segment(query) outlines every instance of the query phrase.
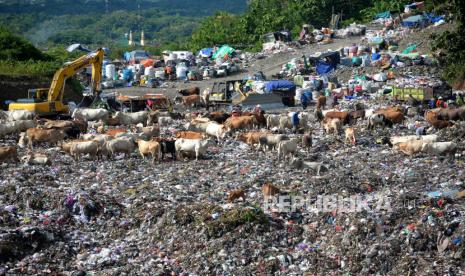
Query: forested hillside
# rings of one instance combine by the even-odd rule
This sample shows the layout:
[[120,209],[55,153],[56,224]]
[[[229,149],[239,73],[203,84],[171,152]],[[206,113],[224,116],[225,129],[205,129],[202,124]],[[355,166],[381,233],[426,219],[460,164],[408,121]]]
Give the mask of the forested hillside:
[[4,25],[10,30],[26,37],[36,44],[41,45],[66,44],[78,42],[89,44],[101,44],[110,42],[120,44],[124,42],[124,35],[131,30],[136,31],[135,35],[139,35],[140,30],[144,30],[147,41],[152,44],[180,41],[189,36],[202,18],[213,14],[218,10],[223,10],[234,13],[244,12],[246,5],[246,0],[235,1],[223,0],[212,1],[208,0],[191,1],[187,0],[147,0],[135,1],[113,0],[43,0],[29,1],[19,0],[17,1],[0,1],[0,25]]

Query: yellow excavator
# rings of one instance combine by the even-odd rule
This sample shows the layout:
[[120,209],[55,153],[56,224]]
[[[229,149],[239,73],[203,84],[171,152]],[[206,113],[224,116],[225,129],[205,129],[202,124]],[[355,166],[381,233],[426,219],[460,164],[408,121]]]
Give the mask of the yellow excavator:
[[100,84],[102,76],[102,64],[104,56],[104,50],[101,48],[93,52],[87,54],[71,62],[65,63],[63,67],[56,72],[53,78],[50,88],[41,88],[28,90],[28,99],[19,99],[15,102],[9,104],[9,110],[27,110],[33,112],[37,115],[42,116],[48,116],[52,115],[65,114],[69,112],[69,106],[63,103],[64,90],[66,79],[76,74],[89,65],[92,65],[92,83],[91,88],[94,96],[99,95],[100,91]]

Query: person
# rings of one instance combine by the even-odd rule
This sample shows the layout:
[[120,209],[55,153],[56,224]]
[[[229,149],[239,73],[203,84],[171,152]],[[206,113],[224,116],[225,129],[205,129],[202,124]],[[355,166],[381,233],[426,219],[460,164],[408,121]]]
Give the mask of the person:
[[141,78],[141,73],[139,69],[137,69],[136,72],[135,76],[135,80],[136,82],[140,82]]
[[464,104],[463,99],[461,95],[457,94],[455,104],[459,107],[463,105]]
[[436,99],[433,97],[428,103],[428,105],[430,109],[434,109],[436,106]]
[[261,105],[259,104],[255,106],[253,110],[253,114],[254,113],[260,114],[262,110]]
[[299,112],[293,112],[291,117],[293,128],[294,133],[296,131],[297,131],[300,121],[299,118]]
[[335,94],[332,98],[332,106],[333,108],[337,106],[339,104],[338,101],[337,97]]
[[303,110],[305,110],[307,108],[308,104],[308,98],[306,94],[304,93],[302,93],[301,96],[300,100],[302,105]]
[[441,108],[445,108],[447,107],[447,103],[444,101],[442,96],[440,96],[436,102],[436,107]]

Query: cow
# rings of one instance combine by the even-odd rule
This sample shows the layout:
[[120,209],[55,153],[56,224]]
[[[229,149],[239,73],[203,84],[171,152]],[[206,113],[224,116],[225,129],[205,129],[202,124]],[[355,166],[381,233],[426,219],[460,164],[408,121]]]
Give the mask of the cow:
[[238,117],[232,117],[228,119],[225,123],[226,127],[227,125],[228,130],[250,129],[257,125],[256,117],[252,116],[240,116]]
[[142,111],[131,113],[124,113],[119,111],[115,113],[114,118],[119,120],[120,124],[126,125],[139,124],[139,123],[146,124],[148,119],[149,113],[148,111]]
[[30,128],[25,132],[21,133],[20,138],[19,146],[24,147],[26,142],[30,149],[32,149],[34,142],[44,142],[52,144],[58,144],[58,142],[63,140],[67,136],[63,130],[49,129]]
[[198,95],[192,95],[188,96],[183,96],[181,102],[182,100],[182,104],[187,108],[192,107],[192,106],[197,107],[201,102],[201,97]]
[[185,128],[186,128],[187,131],[200,132],[205,132],[206,130],[206,129],[210,123],[211,122],[206,122],[208,123],[188,123]]
[[245,201],[245,193],[243,189],[236,189],[238,190],[233,190],[229,192],[227,199],[228,202],[230,203],[234,202],[234,200],[241,198],[242,198],[243,201]]
[[78,138],[81,133],[85,133],[87,130],[88,125],[86,121],[77,119],[72,121],[58,120],[45,120],[45,123],[43,124],[43,128],[48,129],[60,129],[64,131],[67,136],[67,137],[74,138]]
[[439,137],[435,134],[431,134],[433,135],[427,135],[419,136],[415,135],[401,136],[392,136],[390,140],[392,145],[395,145],[399,143],[412,141],[417,140],[421,140],[424,142],[436,142],[438,138]]
[[14,121],[10,122],[0,123],[0,137],[6,136],[7,135],[19,133],[27,130],[27,129],[36,127],[36,121],[34,120],[20,120],[18,121]]
[[70,155],[77,161],[79,161],[80,157],[80,155],[84,155],[89,154],[89,156],[94,160],[97,156],[99,148],[99,143],[96,141],[85,141],[83,142],[78,142],[72,143],[71,147],[70,148]]
[[316,175],[319,176],[322,169],[327,170],[326,166],[324,166],[322,162],[315,162],[305,161],[295,157],[290,160],[290,166],[291,166],[296,169],[310,169],[316,172]]
[[205,134],[191,131],[181,131],[176,133],[175,137],[179,139],[179,138],[190,139],[202,139],[206,138],[206,136]]
[[120,129],[108,129],[104,134],[108,135],[109,136],[114,136],[121,133],[125,133],[127,132],[126,129],[118,128]]
[[392,121],[382,114],[380,114],[374,113],[376,114],[372,114],[368,119],[368,129],[370,129],[370,130],[379,125],[383,126],[383,127],[387,126],[391,128],[392,128],[393,125]]
[[175,140],[168,140],[164,139],[159,142],[161,146],[162,158],[163,160],[165,155],[166,154],[170,153],[172,159],[175,160],[176,158],[176,153]]
[[12,146],[9,146],[5,147],[0,147],[0,163],[2,163],[6,161],[9,161],[18,162],[19,160],[16,148]]
[[109,117],[110,114],[108,110],[100,108],[95,109],[89,108],[77,108],[73,111],[72,116],[73,119],[78,119],[86,121],[95,121],[102,120],[106,121]]
[[241,116],[254,116],[257,122],[257,126],[260,127],[266,127],[267,123],[266,117],[265,117],[263,113],[253,112],[243,112]]
[[465,118],[465,109],[463,108],[439,108],[435,110],[436,112],[437,117],[435,117],[439,120],[446,120],[444,121],[453,120],[451,121],[464,120]]
[[365,110],[355,110],[357,111],[353,111],[349,112],[349,123],[352,123],[350,124],[356,123],[358,119],[364,119],[365,117]]
[[156,126],[146,126],[148,127],[144,127],[140,128],[139,132],[140,136],[143,140],[149,140],[153,137],[161,135],[160,134],[160,128]]
[[112,140],[106,141],[104,145],[106,150],[109,155],[113,156],[118,153],[124,153],[126,157],[130,157],[131,154],[134,150],[135,145],[134,144],[134,140],[126,138],[116,138]]
[[420,153],[422,150],[423,144],[426,142],[419,140],[413,140],[415,141],[402,142],[395,145],[394,144],[394,149],[399,151],[407,155],[412,156],[417,153]]
[[450,121],[433,119],[429,123],[436,129],[442,129],[453,126],[454,124],[454,123]]
[[456,143],[454,142],[424,142],[422,146],[422,152],[425,152],[436,155],[455,154],[455,151],[456,153],[458,147]]
[[350,127],[345,130],[345,142],[352,143],[354,145],[356,144],[355,131],[355,129],[351,127]]
[[403,112],[396,108],[392,109],[381,109],[376,111],[375,113],[380,114],[382,114],[393,123],[401,123],[404,121],[405,117],[403,113]]
[[321,109],[325,107],[326,105],[326,97],[324,96],[319,96],[317,99],[317,103],[316,107],[317,109]]
[[251,146],[258,145],[260,144],[260,138],[265,135],[267,135],[267,133],[265,132],[248,132],[246,133],[241,133],[236,136],[236,140],[241,141]]
[[267,146],[269,150],[275,149],[281,141],[288,140],[290,139],[285,135],[281,134],[267,134],[260,137],[259,138],[259,145],[260,143],[259,149],[261,149],[264,151]]
[[265,199],[269,197],[275,196],[276,195],[280,193],[280,189],[274,185],[272,184],[267,183],[262,186],[262,192]]
[[312,147],[312,132],[309,132],[302,135],[302,147],[308,150],[309,149]]
[[205,154],[208,148],[212,141],[208,139],[206,140],[195,140],[185,139],[181,138],[176,140],[175,145],[177,156],[179,159],[183,154],[184,153],[191,153],[195,154],[195,160],[197,161],[199,157]]
[[35,116],[35,113],[27,110],[12,110],[10,111],[0,111],[0,119],[5,120],[10,122],[14,121],[25,120],[33,120]]
[[267,114],[266,117],[266,127],[269,129],[276,127],[279,127],[280,119],[280,115],[271,114]]
[[231,115],[224,112],[209,112],[205,117],[212,121],[214,121],[220,124],[223,124],[227,119],[231,117]]
[[48,166],[52,164],[51,159],[46,154],[42,153],[40,153],[28,152],[27,155],[22,157],[22,161],[29,165],[48,165]]
[[349,114],[348,112],[334,111],[329,111],[331,112],[327,112],[324,116],[326,118],[336,119],[340,119],[341,123],[344,124],[348,124],[349,122]]
[[151,141],[137,140],[136,142],[138,146],[139,152],[144,160],[147,155],[151,155],[152,159],[152,163],[155,163],[155,160],[161,160],[162,156],[161,146],[159,142],[155,141]]
[[198,87],[191,87],[191,88],[179,90],[178,93],[182,95],[182,96],[199,95],[200,95],[200,88]]
[[218,140],[216,141],[220,141],[225,138],[229,131],[226,126],[222,124],[217,124],[216,122],[214,123],[209,123],[205,131],[207,135],[215,137]]
[[278,143],[278,160],[280,160],[282,156],[285,160],[287,156],[291,154],[295,154],[297,151],[297,146],[298,142],[295,140],[284,140]]
[[323,121],[323,126],[327,134],[333,133],[336,135],[338,135],[342,126],[342,122],[341,119],[337,118],[330,118],[326,117]]

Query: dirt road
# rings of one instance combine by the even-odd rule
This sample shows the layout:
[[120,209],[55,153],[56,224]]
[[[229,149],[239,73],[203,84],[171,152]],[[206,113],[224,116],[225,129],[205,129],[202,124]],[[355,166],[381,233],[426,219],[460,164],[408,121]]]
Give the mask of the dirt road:
[[285,64],[294,58],[300,58],[304,54],[308,55],[317,52],[321,52],[329,50],[336,50],[340,48],[360,41],[361,36],[357,36],[344,39],[335,39],[333,43],[323,45],[317,44],[304,45],[301,49],[296,49],[295,51],[270,55],[263,59],[254,60],[249,67],[245,68],[243,72],[223,78],[217,78],[208,80],[184,82],[180,81],[172,82],[168,82],[168,88],[154,88],[136,87],[112,89],[105,90],[105,92],[115,91],[123,95],[131,95],[129,96],[143,95],[149,93],[159,93],[164,94],[171,98],[174,98],[178,89],[183,89],[189,87],[196,86],[200,87],[201,91],[210,86],[215,82],[223,80],[229,80],[242,79],[247,76],[255,73],[261,71],[268,77],[279,72],[284,64]]

